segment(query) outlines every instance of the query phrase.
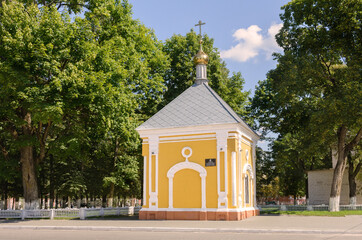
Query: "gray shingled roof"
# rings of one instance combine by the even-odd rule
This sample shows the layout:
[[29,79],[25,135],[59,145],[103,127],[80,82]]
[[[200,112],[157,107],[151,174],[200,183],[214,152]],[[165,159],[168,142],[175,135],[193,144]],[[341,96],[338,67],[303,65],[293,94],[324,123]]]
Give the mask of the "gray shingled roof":
[[187,89],[176,98],[154,115],[138,127],[137,130],[168,128],[214,124],[237,123],[244,122],[221,97],[205,83],[200,84],[195,84]]

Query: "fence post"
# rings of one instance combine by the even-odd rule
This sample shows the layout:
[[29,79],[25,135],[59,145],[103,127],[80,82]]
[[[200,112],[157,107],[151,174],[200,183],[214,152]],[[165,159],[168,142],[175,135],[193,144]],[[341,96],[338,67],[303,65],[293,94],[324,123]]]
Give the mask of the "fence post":
[[287,211],[287,209],[286,205],[281,205],[281,206],[280,210],[283,211]]
[[23,221],[26,217],[26,211],[24,208],[21,212],[21,218]]
[[104,215],[104,210],[101,206],[100,212],[100,216],[103,217]]
[[117,216],[120,216],[120,207],[117,207]]
[[50,220],[53,220],[55,216],[55,211],[56,210],[52,209],[50,211]]
[[128,207],[128,215],[134,215],[134,208],[135,207],[132,206]]
[[80,208],[79,211],[79,215],[81,220],[85,220],[86,216],[85,208]]

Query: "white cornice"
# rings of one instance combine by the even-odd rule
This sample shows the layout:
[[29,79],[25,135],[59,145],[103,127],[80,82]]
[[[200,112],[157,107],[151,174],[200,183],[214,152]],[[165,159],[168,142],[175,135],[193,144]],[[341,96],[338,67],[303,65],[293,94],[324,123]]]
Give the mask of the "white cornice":
[[194,126],[178,127],[170,128],[148,129],[136,129],[142,138],[152,136],[152,135],[159,136],[185,135],[189,134],[210,133],[219,130],[234,131],[238,131],[246,137],[253,141],[257,141],[260,137],[255,133],[244,123],[231,123],[229,124],[214,124]]

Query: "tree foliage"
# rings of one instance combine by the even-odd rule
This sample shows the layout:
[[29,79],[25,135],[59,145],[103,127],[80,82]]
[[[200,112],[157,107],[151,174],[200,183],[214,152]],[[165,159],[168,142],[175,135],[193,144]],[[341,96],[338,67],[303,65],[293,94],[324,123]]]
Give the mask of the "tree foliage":
[[[174,35],[164,42],[163,51],[169,56],[170,66],[165,73],[165,77],[164,78],[167,89],[164,95],[163,101],[160,107],[164,106],[175,98],[194,83],[196,74],[196,69],[193,62],[193,58],[200,48],[200,37],[192,30],[185,35],[187,36],[178,35]],[[218,49],[213,46],[214,40],[206,35],[202,36],[203,44],[203,50],[209,55],[209,62],[207,66],[207,76],[209,81],[209,85],[241,116],[246,117],[246,109],[245,107],[248,101],[249,92],[243,90],[245,81],[242,77],[240,72],[233,73],[231,77],[224,61],[220,58]]]
[[[16,1],[2,2],[0,9],[0,125],[1,146],[3,150],[2,160],[14,152],[14,156],[19,158],[22,168],[24,195],[29,208],[38,207],[38,182],[42,182],[41,191],[45,187],[64,195],[79,197],[92,187],[91,183],[101,182],[100,190],[110,177],[116,176],[117,189],[132,189],[135,196],[141,187],[133,188],[139,182],[138,162],[139,150],[139,139],[134,129],[138,123],[138,117],[153,114],[164,88],[162,77],[167,65],[166,59],[153,32],[132,18],[131,7],[127,1],[84,1],[25,1],[25,5]],[[76,13],[80,12],[79,6],[85,4],[87,8],[83,16],[75,16],[73,20],[65,10]],[[97,196],[104,194],[97,191]]]
[[278,43],[284,50],[284,54],[275,54],[275,58],[278,62],[277,67],[269,72],[266,79],[259,84],[252,104],[253,112],[265,130],[270,130],[281,134],[279,138],[284,140],[288,136],[297,139],[305,156],[315,157],[321,154],[328,155],[329,149],[332,145],[337,145],[339,154],[337,166],[335,170],[331,194],[331,198],[339,197],[342,177],[346,164],[347,155],[359,142],[362,134],[361,125],[362,116],[360,111],[362,95],[361,72],[361,5],[359,0],[332,1],[320,0],[294,0],[281,8],[285,11],[280,15],[284,25],[276,37]]

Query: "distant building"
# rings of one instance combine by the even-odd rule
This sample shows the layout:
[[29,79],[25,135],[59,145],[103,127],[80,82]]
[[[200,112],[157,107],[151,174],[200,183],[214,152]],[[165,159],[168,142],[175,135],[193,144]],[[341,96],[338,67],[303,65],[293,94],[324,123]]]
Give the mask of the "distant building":
[[[308,183],[309,205],[323,205],[321,204],[329,205],[329,199],[331,190],[331,186],[334,172],[334,168],[336,164],[336,151],[332,155],[333,164],[333,168],[329,169],[317,170],[308,171]],[[348,170],[348,166],[344,172],[341,191],[340,201],[340,205],[350,205],[349,193]],[[357,198],[356,204],[362,204],[362,174],[361,171],[356,178],[357,188]]]

